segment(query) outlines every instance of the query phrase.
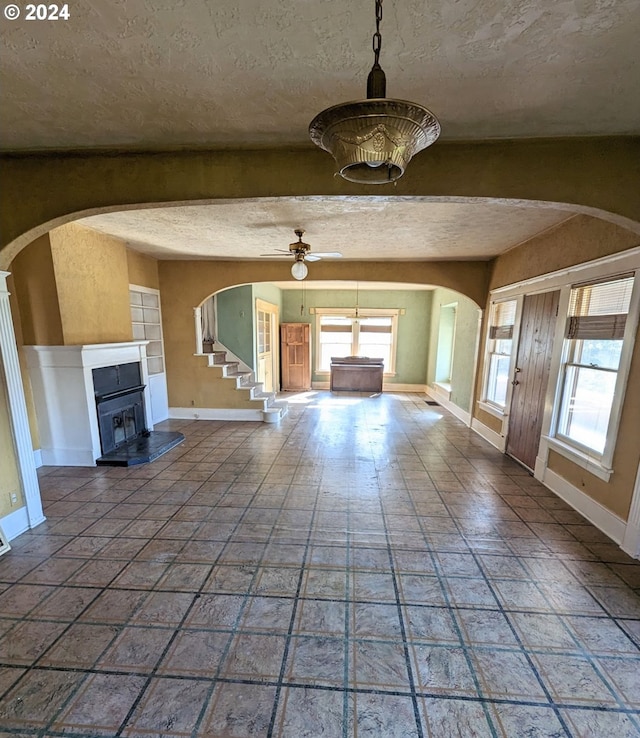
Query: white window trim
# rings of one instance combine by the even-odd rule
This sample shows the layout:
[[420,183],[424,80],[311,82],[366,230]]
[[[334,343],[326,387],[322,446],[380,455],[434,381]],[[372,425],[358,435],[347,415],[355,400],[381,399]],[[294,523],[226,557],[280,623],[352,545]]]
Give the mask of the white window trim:
[[[541,439],[534,477],[543,481],[548,461],[548,450],[553,450],[604,481],[608,481],[613,472],[612,461],[617,441],[621,411],[624,401],[624,392],[616,392],[605,449],[611,456],[597,459],[553,437],[551,429],[556,427],[558,409],[557,404],[558,386],[564,343],[565,323],[572,286],[583,282],[600,280],[629,272],[636,272],[636,279],[628,315],[619,373],[620,386],[626,388],[640,312],[640,292],[638,272],[640,268],[640,246],[611,255],[492,290],[489,296],[491,302],[512,298],[523,300],[524,296],[554,290],[561,290],[554,344],[551,361]],[[502,435],[506,437],[508,430],[508,412],[500,413],[500,408],[492,408],[480,399],[478,406],[503,419]],[[512,353],[514,357],[519,338],[521,307],[517,310]],[[486,380],[485,375],[488,370],[486,358],[483,362],[483,395]],[[508,393],[506,408],[510,406],[512,394]]]
[[[495,303],[516,300],[516,308],[514,321],[511,352],[509,362],[509,375],[513,375],[519,338],[521,318],[524,295],[520,294],[496,299],[491,299],[488,312],[489,317],[486,328],[485,345],[483,364],[482,389],[481,398],[478,402],[479,407],[498,418],[508,419],[508,409],[510,405],[514,386],[509,381],[504,407],[487,399],[487,388],[489,377],[490,338],[491,318]],[[506,432],[505,427],[502,432]]]
[[334,315],[343,316],[351,318],[372,317],[392,317],[392,323],[391,366],[388,371],[383,372],[385,377],[391,377],[396,376],[396,362],[398,331],[398,317],[403,311],[398,308],[358,308],[356,313],[356,307],[342,308],[324,308],[316,307],[313,311],[315,315],[315,349],[314,372],[317,376],[328,377],[331,371],[322,370],[318,369],[317,363],[321,354],[320,337],[320,322],[322,317]]
[[453,329],[451,339],[450,355],[448,358],[449,375],[447,379],[435,380],[434,385],[438,386],[451,393],[451,384],[455,353],[455,345],[457,329],[458,315],[458,301],[440,305],[440,311],[439,315],[440,319],[438,327],[438,334],[436,344],[436,374],[439,356],[439,347],[440,333],[442,325],[442,313],[443,309],[452,309],[454,313],[453,324]]
[[[562,330],[558,348],[559,359],[557,363],[554,387],[554,401],[548,432],[543,437],[550,448],[607,482],[613,472],[613,458],[615,450],[628,378],[640,313],[640,273],[637,268],[634,272],[634,284],[624,333],[622,352],[617,372],[616,383],[604,450],[601,454],[593,452],[563,436],[557,436],[558,430],[563,376],[562,367],[566,359],[568,348],[564,333],[570,293],[573,285],[567,286],[563,291],[567,294],[563,301],[564,311],[558,313],[560,326]],[[615,277],[617,271],[602,278]]]
[[492,404],[485,400],[479,400],[477,403],[478,407],[485,412],[494,416],[498,418],[506,418],[506,410],[497,405]]

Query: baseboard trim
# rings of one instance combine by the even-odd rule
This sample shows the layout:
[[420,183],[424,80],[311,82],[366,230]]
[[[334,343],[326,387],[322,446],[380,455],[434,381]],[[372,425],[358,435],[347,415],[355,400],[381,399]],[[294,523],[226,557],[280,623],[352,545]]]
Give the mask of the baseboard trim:
[[29,520],[26,505],[0,518],[0,524],[8,540],[11,541],[29,529]]
[[[421,384],[393,383],[383,383],[383,392],[390,392],[423,393],[427,390],[427,385]],[[312,381],[312,389],[317,390],[330,390],[330,382],[324,381]]]
[[40,450],[42,465],[49,466],[76,466],[91,467],[95,466],[95,459],[91,450],[83,449],[63,449],[59,448],[53,449],[48,449],[44,448]]
[[36,449],[33,451],[34,455],[34,459],[35,467],[39,468],[43,466],[42,454],[40,449]]
[[427,385],[423,384],[394,383],[393,383],[383,383],[383,391],[388,392],[424,393],[427,391]]
[[541,482],[620,546],[625,536],[626,522],[589,496],[571,484],[561,476],[546,468]]
[[236,408],[199,408],[169,407],[169,416],[171,419],[194,420],[221,420],[232,421],[236,420],[243,421],[263,421],[263,410],[244,409]]
[[470,413],[464,410],[450,401],[449,394],[446,390],[431,386],[427,386],[425,389],[425,393],[439,403],[441,406],[468,426],[471,426],[471,417]]
[[636,559],[640,559],[640,465],[639,465],[634,487],[633,495],[624,537],[621,547],[627,554]]
[[505,452],[506,445],[505,438],[500,434],[494,431],[480,421],[476,418],[473,418],[471,424],[472,429],[493,446],[503,453]]
[[624,538],[621,544],[621,549],[631,557],[636,559],[640,559],[640,529],[634,526],[630,522],[626,526]]

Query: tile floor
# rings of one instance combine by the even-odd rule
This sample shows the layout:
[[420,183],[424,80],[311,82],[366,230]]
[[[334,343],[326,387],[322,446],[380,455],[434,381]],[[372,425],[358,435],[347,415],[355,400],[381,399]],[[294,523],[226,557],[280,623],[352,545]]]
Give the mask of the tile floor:
[[640,736],[640,566],[555,496],[439,407],[429,407],[419,394],[367,397],[311,393],[292,397],[291,411],[279,426],[222,422],[167,422],[162,427],[184,431],[187,441],[151,464],[130,468],[43,468],[40,475],[47,523],[15,540],[13,550],[0,559],[0,736],[238,737],[505,737],[510,738]]

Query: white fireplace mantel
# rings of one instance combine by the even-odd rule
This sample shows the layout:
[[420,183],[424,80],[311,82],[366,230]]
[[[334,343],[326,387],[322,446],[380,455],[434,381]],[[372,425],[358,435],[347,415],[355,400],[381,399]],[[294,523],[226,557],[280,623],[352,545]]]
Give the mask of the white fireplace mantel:
[[96,459],[102,455],[93,382],[92,369],[140,361],[142,380],[145,385],[145,417],[148,430],[152,430],[151,404],[149,395],[146,350],[147,341],[70,346],[24,346],[34,398],[41,444],[42,461],[44,465],[63,466],[95,466]]

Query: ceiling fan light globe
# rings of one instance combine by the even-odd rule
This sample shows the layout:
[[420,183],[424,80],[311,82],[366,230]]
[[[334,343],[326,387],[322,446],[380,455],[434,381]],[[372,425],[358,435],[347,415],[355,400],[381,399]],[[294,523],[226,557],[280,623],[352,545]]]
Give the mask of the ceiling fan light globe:
[[308,273],[308,269],[306,265],[303,261],[295,261],[291,268],[291,273],[295,280],[302,280],[306,277]]

